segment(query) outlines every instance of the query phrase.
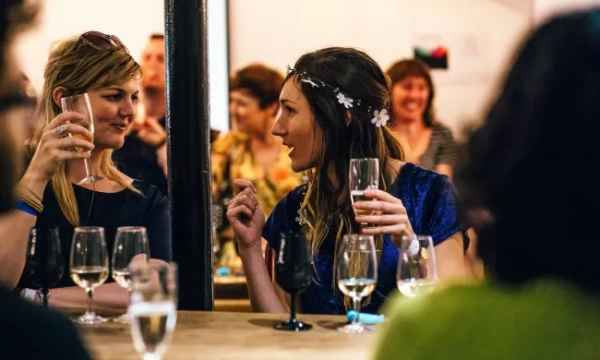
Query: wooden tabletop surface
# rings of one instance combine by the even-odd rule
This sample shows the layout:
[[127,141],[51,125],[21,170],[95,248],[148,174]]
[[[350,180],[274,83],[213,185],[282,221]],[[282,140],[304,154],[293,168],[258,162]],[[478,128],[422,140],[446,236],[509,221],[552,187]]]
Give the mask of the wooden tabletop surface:
[[[171,344],[165,355],[163,360],[220,359],[261,359],[312,360],[322,357],[329,359],[369,359],[377,332],[354,335],[347,335],[336,329],[344,323],[345,318],[340,316],[314,315],[299,315],[298,320],[314,325],[311,330],[298,333],[274,330],[272,325],[287,319],[287,315],[250,313],[203,312],[179,311],[175,330]],[[137,360],[142,358],[134,349],[129,326],[109,322],[104,324],[80,327],[84,339],[94,359],[105,360]]]

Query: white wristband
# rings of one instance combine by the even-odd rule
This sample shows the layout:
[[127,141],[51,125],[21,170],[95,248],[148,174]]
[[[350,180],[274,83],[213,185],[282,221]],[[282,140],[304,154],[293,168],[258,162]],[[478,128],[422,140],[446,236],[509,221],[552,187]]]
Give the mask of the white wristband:
[[23,296],[25,300],[27,300],[33,302],[35,301],[36,291],[37,290],[31,289],[25,289],[24,296]]

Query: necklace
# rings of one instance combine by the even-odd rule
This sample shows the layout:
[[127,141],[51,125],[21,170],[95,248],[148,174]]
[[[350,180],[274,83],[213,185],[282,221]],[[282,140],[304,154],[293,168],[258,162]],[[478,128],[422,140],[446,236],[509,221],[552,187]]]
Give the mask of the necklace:
[[94,181],[93,185],[92,196],[90,202],[89,208],[88,209],[87,218],[85,224],[85,226],[89,226],[89,223],[91,215],[92,209],[96,191],[96,184]]

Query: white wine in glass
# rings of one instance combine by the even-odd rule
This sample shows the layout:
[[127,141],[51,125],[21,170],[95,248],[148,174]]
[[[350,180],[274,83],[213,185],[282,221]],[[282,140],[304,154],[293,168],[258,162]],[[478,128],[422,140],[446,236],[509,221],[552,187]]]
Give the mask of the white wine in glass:
[[[146,227],[130,226],[118,227],[113,247],[112,262],[112,277],[120,286],[126,288],[131,296],[130,280],[131,282],[131,266],[143,265],[146,263],[149,257],[149,250]],[[112,320],[119,323],[130,323],[130,317],[126,313]]]
[[109,268],[108,257],[105,240],[104,228],[100,227],[77,227],[74,231],[71,247],[70,262],[70,274],[73,281],[79,286],[85,289],[88,296],[88,307],[86,313],[75,320],[78,324],[96,324],[106,322],[107,319],[96,315],[93,309],[93,293],[95,288],[103,284],[108,279]]
[[[87,129],[94,136],[94,122],[92,109],[89,98],[87,93],[77,95],[61,98],[62,112],[76,112],[83,115],[84,119],[73,123],[75,123]],[[78,183],[81,184],[97,182],[103,180],[104,178],[98,175],[93,174],[89,159],[84,159],[86,173],[86,177]],[[89,151],[79,148],[75,149],[80,152],[85,151]],[[73,136],[72,134],[68,134],[68,136]]]
[[398,288],[402,294],[408,297],[414,297],[429,293],[435,289],[437,278],[435,252],[431,236],[416,235],[412,240],[407,238],[402,240],[399,250],[399,256],[397,272],[397,284]]
[[[350,160],[349,169],[349,186],[351,201],[353,205],[359,201],[371,200],[364,196],[364,191],[370,189],[378,189],[379,185],[379,178],[380,174],[379,169],[379,162],[377,158],[356,158]],[[354,208],[355,216],[359,215]],[[361,226],[366,226],[367,224],[362,223]]]
[[339,288],[344,294],[352,299],[354,308],[356,313],[351,324],[339,328],[340,331],[347,333],[361,333],[370,330],[359,321],[360,308],[362,299],[370,295],[375,289],[377,282],[377,259],[373,235],[367,235],[351,234],[344,236],[337,259],[337,283]]
[[176,323],[177,317],[177,267],[175,263],[158,267],[133,267],[131,273],[131,299],[128,312],[131,317],[131,330],[134,346],[139,353],[143,355],[143,360],[160,360],[169,346]]

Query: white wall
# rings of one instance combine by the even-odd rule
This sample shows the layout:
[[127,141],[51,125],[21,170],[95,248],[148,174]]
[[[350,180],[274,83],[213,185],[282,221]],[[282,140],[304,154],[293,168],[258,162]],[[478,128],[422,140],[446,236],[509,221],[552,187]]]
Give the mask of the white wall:
[[534,6],[534,21],[538,23],[542,22],[548,18],[548,17],[560,12],[569,10],[590,8],[596,6],[600,6],[600,0],[536,0]]
[[[385,70],[396,59],[411,56],[414,33],[455,35],[474,34],[486,40],[481,50],[486,54],[481,66],[486,75],[472,81],[462,82],[447,78],[443,72],[434,72],[438,93],[436,105],[440,119],[456,130],[466,121],[479,117],[480,112],[487,104],[520,36],[530,27],[532,20],[538,22],[556,11],[600,4],[600,0],[319,0],[230,0],[230,33],[231,69],[235,70],[252,62],[263,62],[284,71],[286,64],[293,64],[302,53],[330,45],[344,45],[362,48],[375,58]],[[23,38],[18,47],[24,69],[38,90],[42,87],[44,67],[50,47],[55,41],[93,29],[119,36],[128,47],[133,56],[138,59],[150,33],[164,31],[164,0],[46,0],[40,27]],[[226,58],[224,0],[209,0],[209,32],[214,38],[210,42],[211,126],[223,130],[228,129]],[[456,36],[449,53],[451,63],[461,45]]]
[[43,73],[49,52],[53,43],[70,36],[76,36],[86,31],[93,30],[116,35],[125,43],[134,58],[139,59],[150,34],[154,32],[164,33],[163,6],[163,0],[45,0],[40,25],[37,29],[25,35],[19,45],[19,52],[24,69],[37,89],[41,89],[43,82]]
[[[531,0],[307,0],[299,1],[265,0],[230,0],[231,69],[234,70],[253,62],[263,62],[284,72],[286,64],[292,65],[299,56],[305,52],[332,45],[354,46],[365,50],[385,69],[399,58],[412,56],[413,34],[450,34],[454,43],[461,35],[470,34],[485,40],[484,72],[487,76],[471,81],[444,80],[442,72],[434,72],[437,84],[436,108],[440,119],[455,130],[459,130],[464,122],[477,118],[494,90],[493,85],[505,66],[516,41],[531,24]],[[450,47],[450,61],[452,66],[452,53],[463,50]]]

